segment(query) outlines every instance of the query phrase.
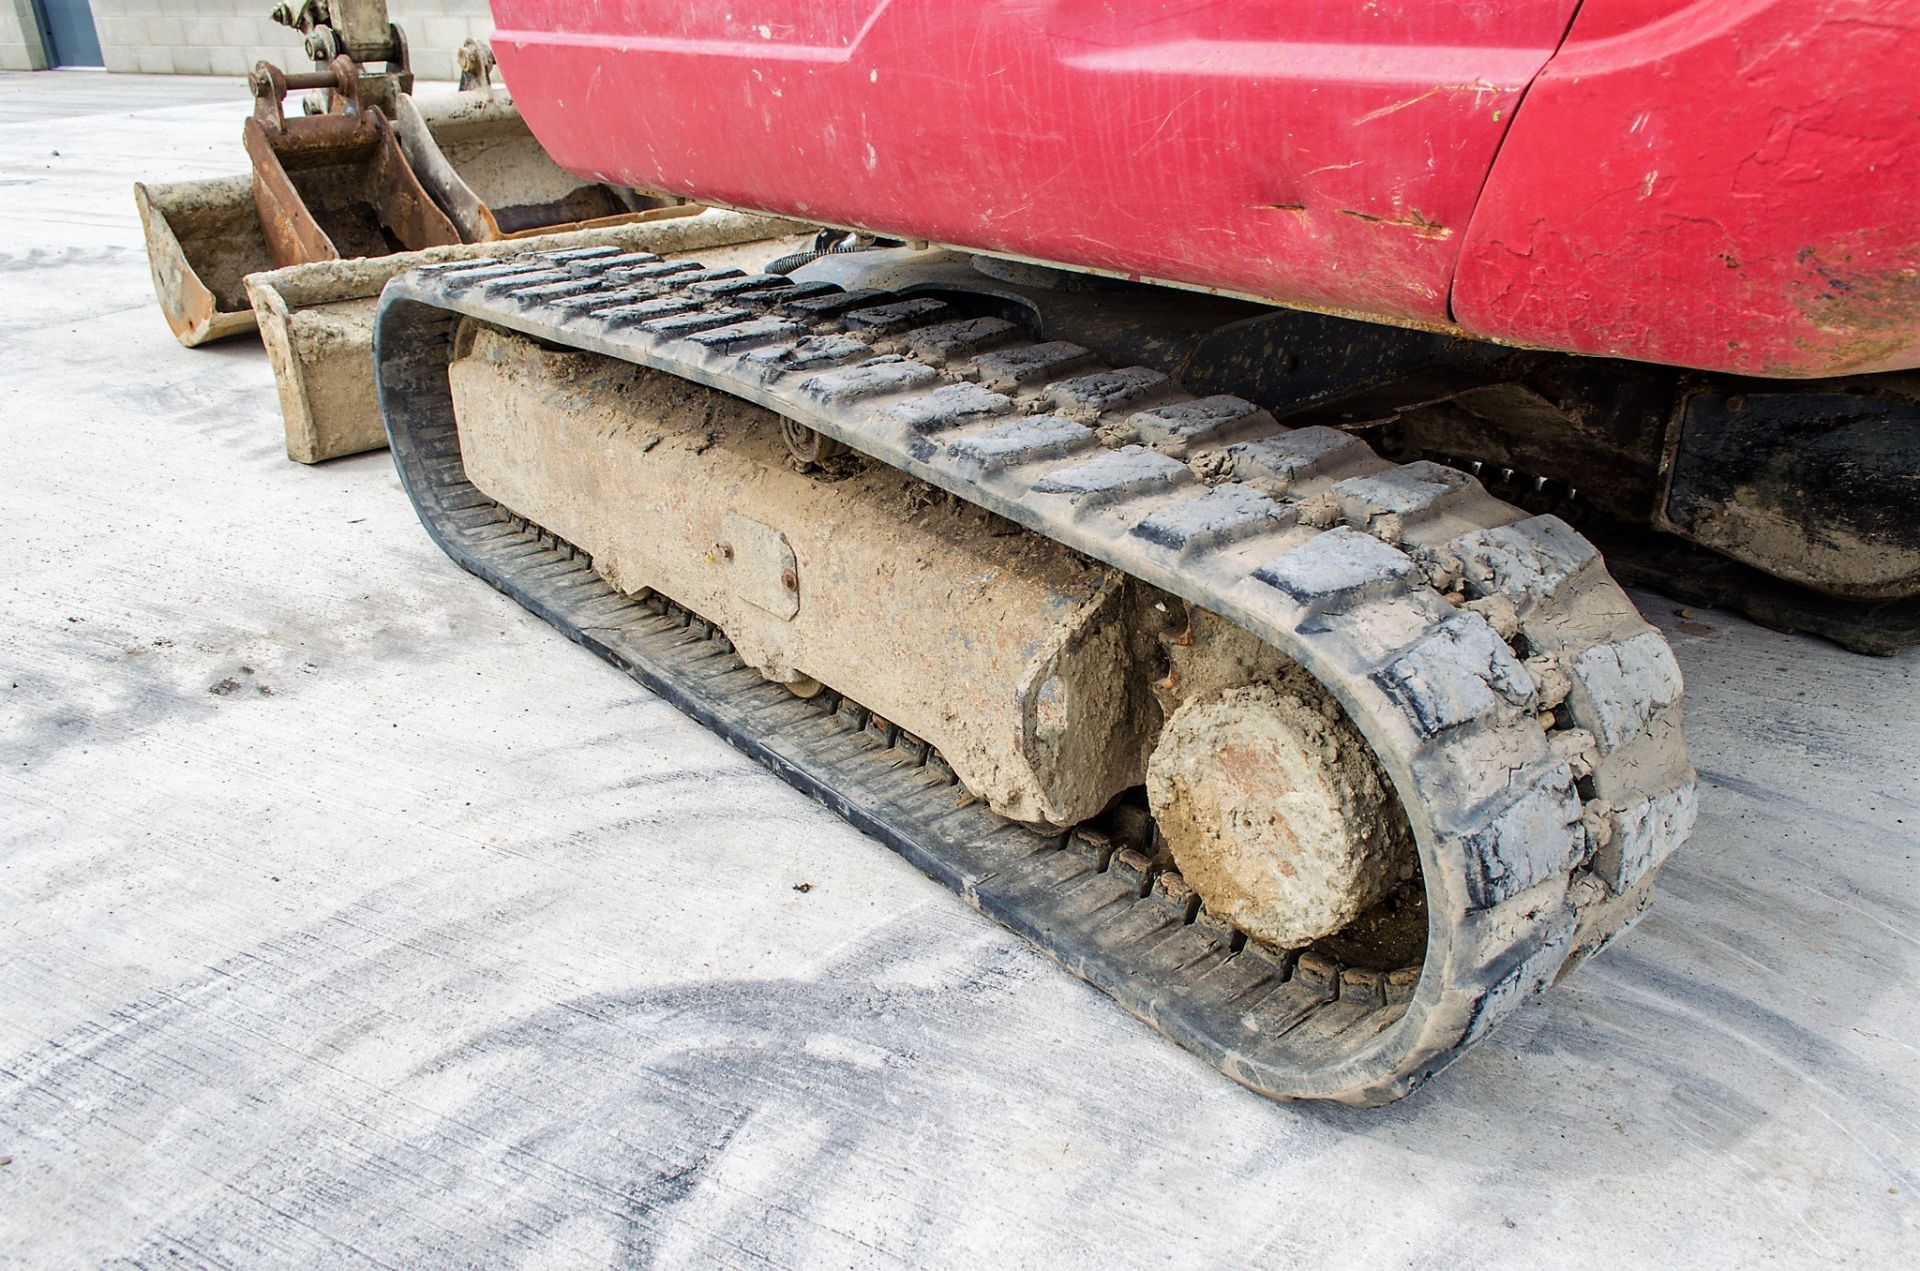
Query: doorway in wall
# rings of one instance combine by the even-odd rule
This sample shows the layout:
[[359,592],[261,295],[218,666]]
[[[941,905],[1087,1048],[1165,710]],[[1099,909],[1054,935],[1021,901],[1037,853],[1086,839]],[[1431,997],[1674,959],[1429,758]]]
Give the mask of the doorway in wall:
[[49,63],[54,66],[100,67],[105,64],[88,0],[32,0],[34,13]]

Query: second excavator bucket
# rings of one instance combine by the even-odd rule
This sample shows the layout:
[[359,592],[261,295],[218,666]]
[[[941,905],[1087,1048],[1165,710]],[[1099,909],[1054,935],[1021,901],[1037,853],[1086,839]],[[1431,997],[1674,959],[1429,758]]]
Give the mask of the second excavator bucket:
[[453,220],[465,242],[483,242],[622,221],[665,201],[577,177],[557,166],[540,145],[509,98],[488,89],[425,98],[399,97],[393,127],[416,176]]
[[492,84],[492,51],[479,41],[468,40],[458,53],[461,93],[420,98],[404,93],[397,98],[391,122],[415,175],[457,226],[464,242],[476,243],[624,221],[680,200],[666,199],[577,177],[558,166],[535,138],[510,97]]
[[188,348],[254,330],[255,321],[244,283],[247,275],[275,267],[254,205],[252,177],[239,175],[209,179],[135,184],[134,193],[143,228],[155,292],[172,332]]
[[[268,63],[259,63],[252,76],[256,114],[245,123],[244,140],[254,170],[253,193],[259,224],[275,263],[282,266],[352,257],[375,257],[461,242],[459,232],[415,177],[384,114],[358,101],[356,66],[345,56],[335,58],[326,71],[290,76]],[[289,119],[281,103],[289,90],[326,87],[350,105],[345,110]]]

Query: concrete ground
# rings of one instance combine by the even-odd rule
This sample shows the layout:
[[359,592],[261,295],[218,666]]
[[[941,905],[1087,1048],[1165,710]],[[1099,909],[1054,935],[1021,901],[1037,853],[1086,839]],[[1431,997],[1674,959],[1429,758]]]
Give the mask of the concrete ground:
[[129,182],[241,171],[242,98],[231,83],[59,74],[0,76],[0,517],[11,544],[0,572],[0,1265],[73,1265],[1364,1266],[1474,1267],[1920,1265],[1920,655],[1874,661],[1642,593],[1639,603],[1671,635],[1690,682],[1689,734],[1704,785],[1700,826],[1642,925],[1409,1101],[1375,1112],[1269,1103],[1234,1086],[443,558],[419,528],[383,453],[307,469],[286,462],[267,360],[250,340],[190,352],[174,345],[151,297]]

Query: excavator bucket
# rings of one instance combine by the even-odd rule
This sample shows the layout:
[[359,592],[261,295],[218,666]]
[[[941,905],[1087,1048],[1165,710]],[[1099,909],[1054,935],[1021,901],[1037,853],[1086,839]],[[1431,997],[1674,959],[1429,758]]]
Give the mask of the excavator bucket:
[[[251,77],[257,109],[244,128],[252,175],[135,185],[156,295],[175,337],[188,348],[252,331],[257,321],[243,281],[250,274],[313,262],[393,255],[454,245],[640,223],[672,215],[675,201],[576,178],[552,163],[508,97],[490,84],[491,52],[471,41],[461,52],[462,91],[416,99],[381,75],[366,75],[344,56],[312,74],[287,75],[263,62]],[[285,92],[323,87],[334,110],[288,119],[281,105]],[[329,273],[310,287],[286,291],[328,295]]]
[[[394,132],[413,174],[447,212],[465,243],[481,245],[508,237],[546,250],[667,251],[709,249],[792,229],[767,218],[728,213],[692,220],[704,208],[584,181],[558,168],[535,141],[510,101],[483,87],[419,101],[407,94],[396,95]],[[362,259],[315,259],[246,278],[254,315],[274,368],[290,459],[311,463],[386,446],[386,437],[370,375],[373,309],[384,282],[407,268],[474,255],[462,247],[433,246],[408,252],[361,252]]]
[[[275,263],[282,266],[347,257],[373,257],[459,243],[460,234],[415,177],[384,114],[359,102],[354,64],[344,56],[335,59],[326,72],[289,76],[267,63],[258,64],[252,77],[256,101],[255,114],[244,124],[244,141],[254,172],[253,195],[261,229]],[[286,118],[282,102],[287,90],[325,87],[353,104],[347,111]]]
[[254,169],[251,174],[180,182],[135,183],[135,197],[144,230],[155,294],[179,343],[192,347],[252,331],[256,323],[243,281],[248,274],[299,263],[455,244],[460,234],[414,177],[384,115],[373,109],[285,119],[280,96],[293,89],[325,87],[351,100],[359,85],[354,65],[341,57],[324,72],[289,76],[263,62],[251,76],[257,110],[245,125],[244,140]]
[[155,292],[171,330],[182,345],[191,347],[249,332],[256,326],[243,281],[248,274],[273,268],[275,263],[261,229],[253,198],[250,175],[173,182],[135,183],[134,193],[144,232]]
[[[308,464],[387,446],[387,439],[372,375],[373,323],[380,292],[390,278],[417,266],[481,257],[496,249],[483,244],[435,248],[368,259],[323,261],[250,275],[244,282],[273,368],[282,409],[288,457]],[[620,224],[522,237],[514,245],[533,251],[570,253],[584,258],[644,253],[658,255],[711,250],[798,232],[802,226],[773,218],[683,205],[623,217]]]
[[485,242],[551,232],[555,229],[624,221],[662,204],[660,199],[576,177],[556,165],[533,136],[510,99],[483,89],[422,99],[407,95],[398,100],[394,129],[415,174],[456,225],[465,242]]

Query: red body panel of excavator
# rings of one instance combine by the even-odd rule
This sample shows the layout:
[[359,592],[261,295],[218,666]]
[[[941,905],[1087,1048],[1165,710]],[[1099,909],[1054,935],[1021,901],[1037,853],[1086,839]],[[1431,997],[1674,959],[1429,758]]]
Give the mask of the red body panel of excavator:
[[535,133],[562,165],[584,175],[903,237],[1400,323],[1441,325],[1506,342],[1758,375],[1807,377],[1920,366],[1920,178],[1906,161],[1920,141],[1920,5],[1852,0],[1489,0],[1443,7],[1407,0],[1319,4],[1114,5],[1100,0],[1027,0],[959,6],[924,0],[623,0],[495,0],[497,56]]

